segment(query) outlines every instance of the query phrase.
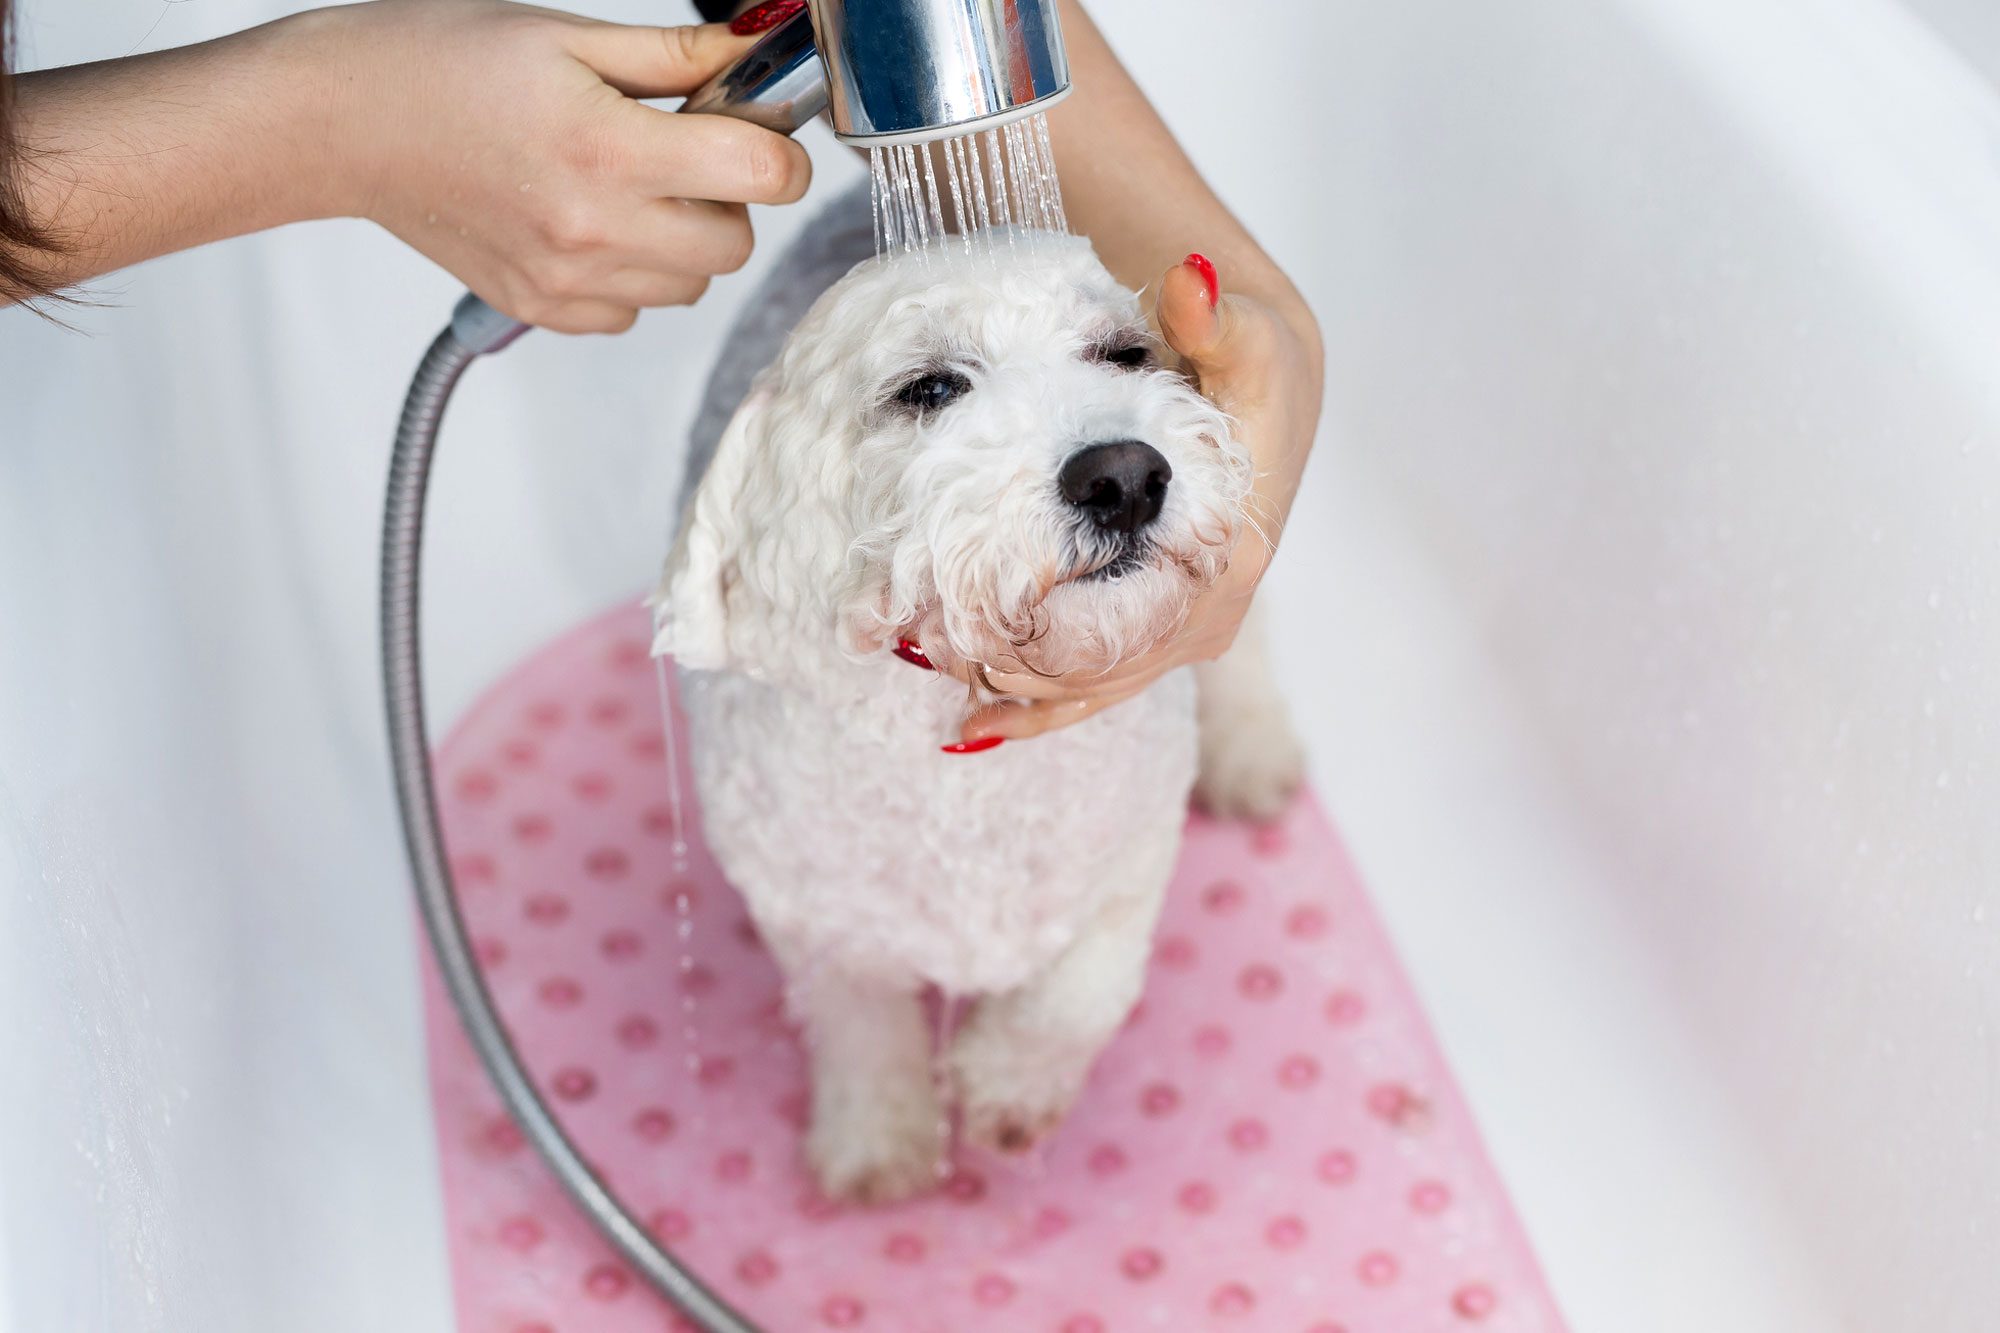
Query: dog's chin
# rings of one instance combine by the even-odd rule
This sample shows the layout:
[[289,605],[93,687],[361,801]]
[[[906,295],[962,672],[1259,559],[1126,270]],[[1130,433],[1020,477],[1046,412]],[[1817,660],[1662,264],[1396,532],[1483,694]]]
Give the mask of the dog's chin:
[[1011,631],[996,627],[981,659],[1000,669],[1019,669],[1050,676],[1079,672],[1106,671],[1167,641],[1183,626],[1193,602],[1213,581],[1214,573],[1201,562],[1189,562],[1157,551],[1123,554],[1085,566],[1056,584],[1026,618],[1030,628]]

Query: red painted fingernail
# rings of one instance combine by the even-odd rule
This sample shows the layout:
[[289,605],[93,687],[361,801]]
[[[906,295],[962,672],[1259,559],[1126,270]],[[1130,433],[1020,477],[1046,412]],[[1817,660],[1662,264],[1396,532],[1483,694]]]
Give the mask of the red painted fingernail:
[[1200,253],[1190,253],[1183,263],[1194,270],[1203,280],[1211,308],[1215,307],[1219,299],[1219,278],[1216,267],[1210,260]]
[[729,25],[731,33],[739,36],[760,33],[774,27],[790,18],[805,7],[805,0],[766,0],[734,18]]
[[893,650],[894,655],[907,662],[932,670],[936,669],[928,658],[917,645],[907,639],[899,639]]
[[996,747],[1003,743],[1005,738],[997,736],[990,736],[943,745],[940,749],[949,754],[968,754],[982,752]]

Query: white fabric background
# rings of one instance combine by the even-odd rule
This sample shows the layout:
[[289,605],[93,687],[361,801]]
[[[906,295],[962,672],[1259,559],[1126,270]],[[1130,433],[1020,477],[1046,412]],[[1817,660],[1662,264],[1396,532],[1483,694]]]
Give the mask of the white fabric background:
[[[2000,978],[2000,707],[1991,674],[1999,649],[2000,33],[1987,0],[1526,0],[1510,5],[1103,0],[1100,15],[1211,178],[1308,289],[1330,338],[1329,425],[1271,589],[1283,665],[1326,793],[1390,914],[1578,1329],[1611,1333],[1858,1328],[1985,1329],[2000,1298],[2000,1148]],[[210,248],[109,279],[75,335],[0,312],[0,1307],[5,1332],[438,1330],[448,1319],[408,908],[383,760],[373,659],[374,536],[385,447],[406,377],[457,288],[367,225],[326,223]],[[622,340],[533,337],[468,378],[437,477],[428,627],[439,719],[552,630],[643,585],[657,560],[694,390],[752,267],[695,311],[653,315]],[[289,9],[275,0],[25,0],[24,56],[41,65],[197,40]],[[606,17],[679,17],[678,8],[604,3]],[[798,219],[765,216],[767,244]]]

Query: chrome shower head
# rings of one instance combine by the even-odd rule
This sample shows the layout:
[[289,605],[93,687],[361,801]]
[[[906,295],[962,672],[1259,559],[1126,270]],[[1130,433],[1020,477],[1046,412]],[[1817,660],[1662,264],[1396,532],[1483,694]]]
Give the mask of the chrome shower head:
[[731,115],[789,134],[827,108],[837,137],[851,145],[878,146],[923,142],[1000,126],[1051,106],[1071,89],[1055,0],[810,0],[807,11],[784,21],[737,64],[688,99],[683,110]]

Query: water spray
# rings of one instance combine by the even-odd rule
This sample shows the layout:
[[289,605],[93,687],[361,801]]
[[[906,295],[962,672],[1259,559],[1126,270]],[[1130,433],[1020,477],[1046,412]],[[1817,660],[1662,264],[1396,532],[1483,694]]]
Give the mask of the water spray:
[[[946,199],[955,231],[968,248],[982,232],[1066,228],[1044,112],[1071,88],[1054,0],[809,0],[808,8],[780,23],[735,64],[685,101],[681,111],[732,116],[790,135],[825,111],[840,141],[870,150],[878,251],[891,254],[947,243]],[[529,328],[468,293],[428,349],[411,383],[396,433],[387,493],[381,555],[381,646],[391,761],[416,894],[439,970],[469,1039],[514,1120],[574,1200],[625,1260],[690,1319],[710,1333],[754,1333],[756,1329],[653,1238],[584,1159],[534,1085],[491,1001],[463,922],[439,827],[422,688],[419,591],[425,500],[439,430],[453,390],[473,360],[508,346]]]

